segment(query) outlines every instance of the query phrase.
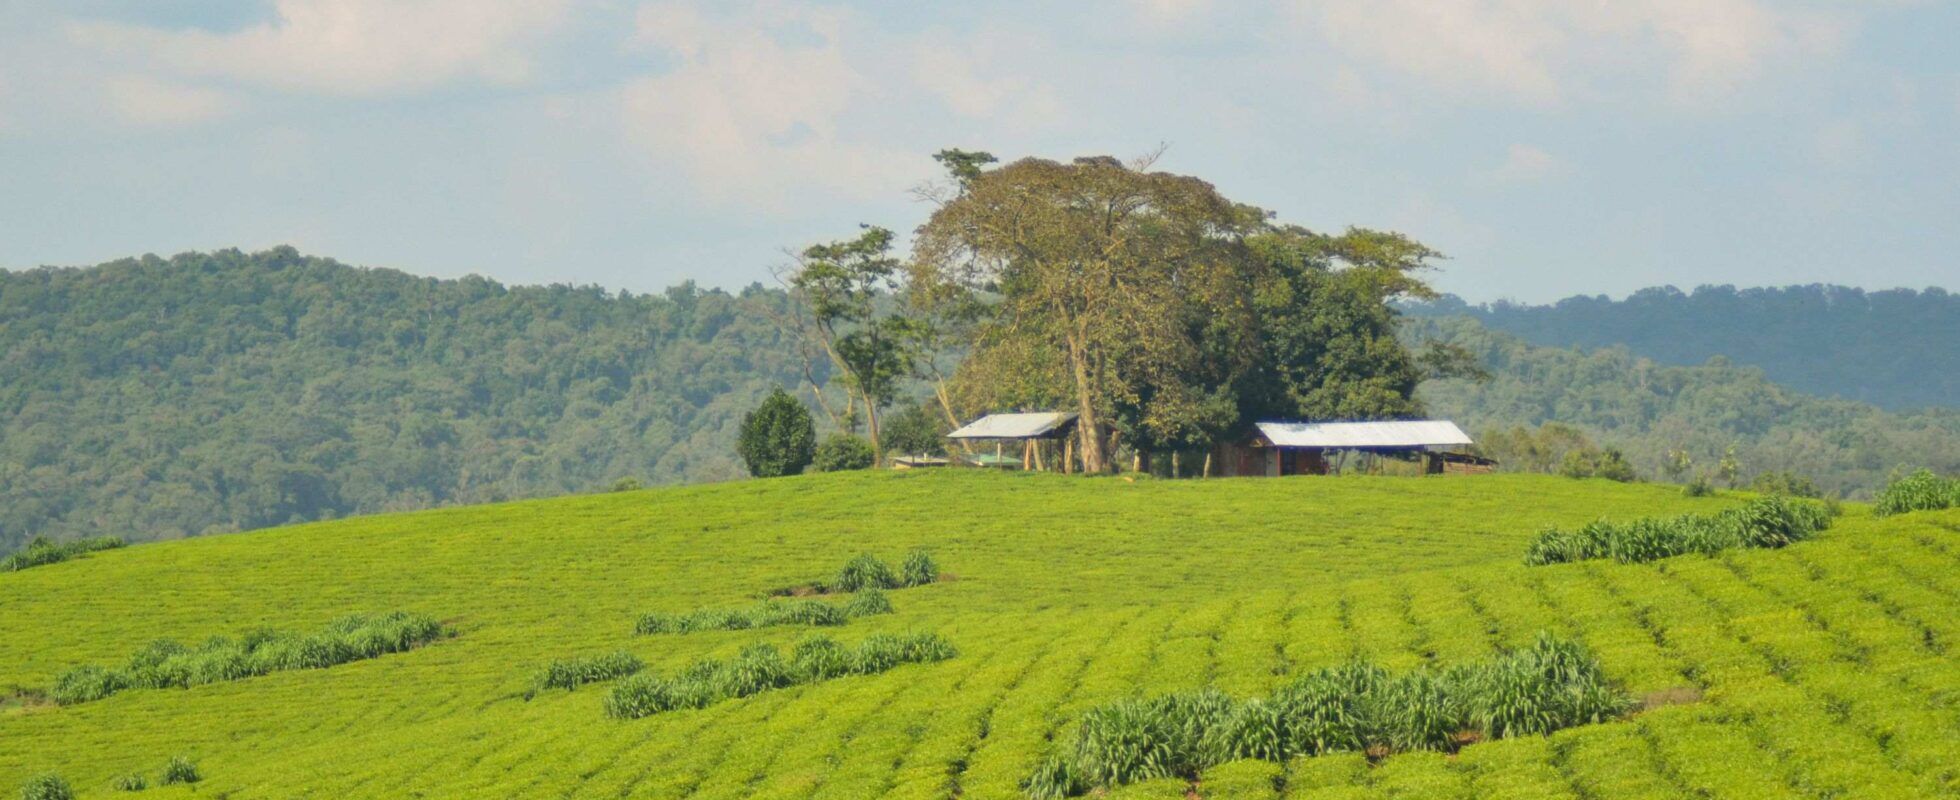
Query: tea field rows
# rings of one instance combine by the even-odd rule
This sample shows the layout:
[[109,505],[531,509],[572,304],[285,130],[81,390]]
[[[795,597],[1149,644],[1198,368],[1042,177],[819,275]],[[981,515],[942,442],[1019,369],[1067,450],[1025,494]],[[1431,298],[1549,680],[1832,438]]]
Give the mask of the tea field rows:
[[[1128,784],[1110,797],[1315,798],[1960,798],[1960,510],[1875,518],[1856,505],[1815,542],[1626,566],[1602,561],[1526,568],[1520,555],[1543,526],[1723,509],[1738,497],[1687,498],[1671,488],[1532,476],[1159,481],[962,472],[814,476],[393,515],[127,548],[0,577],[0,689],[33,690],[72,664],[112,662],[158,636],[191,641],[261,626],[302,629],[348,613],[399,608],[442,618],[458,636],[400,655],[181,690],[133,690],[81,706],[21,705],[0,709],[0,791],[54,770],[86,796],[114,796],[113,779],[188,754],[202,767],[202,784],[146,790],[153,797],[1008,798],[1083,712],[1116,698],[1212,685],[1241,697],[1269,692],[1297,673],[1363,656],[1396,670],[1470,662],[1552,630],[1587,643],[1614,678],[1652,706],[1626,719],[1535,738],[1476,743],[1454,754],[1340,755],[1223,765],[1201,778]],[[551,658],[629,650],[662,674],[763,641],[788,649],[808,630],[794,627],[634,636],[638,614],[745,605],[770,589],[824,579],[860,551],[893,560],[915,545],[931,549],[949,579],[889,593],[896,612],[821,630],[847,644],[877,632],[938,632],[959,647],[955,659],[815,683],[626,722],[604,716],[605,684],[525,698],[531,676]]]

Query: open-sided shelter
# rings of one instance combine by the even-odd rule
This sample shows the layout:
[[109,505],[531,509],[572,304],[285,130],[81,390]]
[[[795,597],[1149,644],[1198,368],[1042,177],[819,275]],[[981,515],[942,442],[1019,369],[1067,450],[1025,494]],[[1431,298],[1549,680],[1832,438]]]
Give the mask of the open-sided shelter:
[[987,466],[1009,466],[1013,463],[1003,451],[1006,442],[1019,442],[1021,469],[1042,468],[1040,441],[1061,439],[1065,440],[1073,431],[1078,414],[1066,412],[990,413],[948,434],[947,438],[956,441],[994,441],[996,450],[991,459],[981,459],[975,462]]

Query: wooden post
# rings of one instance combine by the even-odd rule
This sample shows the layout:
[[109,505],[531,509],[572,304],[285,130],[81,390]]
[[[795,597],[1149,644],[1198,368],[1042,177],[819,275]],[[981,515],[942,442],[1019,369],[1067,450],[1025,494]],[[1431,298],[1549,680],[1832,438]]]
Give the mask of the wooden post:
[[1173,450],[1172,455],[1171,477],[1176,478],[1181,477],[1181,450]]
[[1045,471],[1045,466],[1043,462],[1043,452],[1046,447],[1045,441],[1039,440],[1031,440],[1030,447],[1034,461],[1034,469],[1037,471]]
[[1202,477],[1207,478],[1211,477],[1213,454],[1212,450],[1208,449],[1205,454],[1205,458],[1203,464]]
[[1023,451],[1021,455],[1021,467],[1023,471],[1030,469],[1031,465],[1034,440],[1024,440]]
[[1064,438],[1062,461],[1062,470],[1063,474],[1073,474],[1074,446],[1075,438],[1071,436]]

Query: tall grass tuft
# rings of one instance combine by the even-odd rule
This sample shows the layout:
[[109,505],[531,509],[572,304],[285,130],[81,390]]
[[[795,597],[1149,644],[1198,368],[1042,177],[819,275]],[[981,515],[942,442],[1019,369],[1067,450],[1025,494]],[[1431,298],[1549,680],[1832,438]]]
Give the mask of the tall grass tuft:
[[20,789],[19,796],[21,800],[74,800],[75,795],[73,790],[67,782],[58,775],[50,773],[37,776],[27,781]]
[[736,658],[726,661],[707,659],[696,662],[675,676],[665,677],[642,673],[616,683],[604,704],[607,715],[620,719],[635,719],[675,710],[705,707],[721,701],[745,697],[775,689],[827,680],[853,674],[875,674],[906,663],[926,663],[955,657],[956,651],[950,643],[934,633],[902,635],[881,634],[869,637],[854,648],[847,648],[824,636],[814,636],[801,641],[788,659],[772,645],[758,643],[742,651]]
[[1916,511],[1939,510],[1960,506],[1960,478],[1943,478],[1926,469],[1921,469],[1893,480],[1877,495],[1874,511],[1878,516],[1887,516]]
[[1631,697],[1606,680],[1596,659],[1579,644],[1542,634],[1531,646],[1439,673],[1423,669],[1397,676],[1369,663],[1358,662],[1305,674],[1267,697],[1239,700],[1211,689],[1120,701],[1088,711],[1061,745],[1022,785],[1031,798],[1061,798],[1156,778],[1199,779],[1206,768],[1246,757],[1283,763],[1297,757],[1344,751],[1378,754],[1424,750],[1453,751],[1467,731],[1485,739],[1535,735],[1624,715],[1634,706]]
[[870,554],[862,554],[848,561],[835,578],[831,588],[839,591],[854,592],[867,588],[889,589],[900,588],[899,578],[886,563]]
[[900,568],[898,580],[901,586],[912,587],[926,585],[937,581],[940,574],[939,566],[929,553],[923,549],[912,549],[906,556]]
[[161,785],[192,784],[202,781],[202,776],[196,764],[184,756],[173,756],[162,771]]
[[598,656],[580,657],[553,660],[533,678],[533,692],[555,689],[573,690],[581,685],[612,680],[636,673],[643,669],[644,663],[636,656],[628,652],[621,651]]
[[132,792],[143,791],[149,788],[148,780],[141,773],[132,773],[121,776],[114,782],[113,787],[119,791]]
[[217,636],[194,648],[169,640],[158,640],[136,651],[120,669],[89,665],[75,667],[57,676],[51,696],[58,704],[67,705],[101,699],[131,688],[181,688],[246,678],[277,671],[321,668],[408,650],[446,634],[443,626],[431,617],[399,611],[380,615],[355,615],[337,619],[311,635],[259,629],[236,640]]
[[736,609],[704,609],[682,613],[648,613],[640,616],[635,625],[635,632],[642,635],[663,634],[682,634],[715,630],[736,630],[789,625],[840,626],[857,617],[892,613],[890,600],[875,588],[859,592],[840,605],[816,599],[793,599],[771,598],[749,607]]
[[1544,565],[1594,559],[1611,559],[1623,563],[1638,563],[1691,553],[1708,554],[1735,548],[1777,548],[1808,539],[1831,525],[1831,515],[1823,504],[1771,494],[1713,516],[1685,515],[1668,518],[1644,518],[1622,523],[1599,520],[1572,531],[1549,529],[1540,533],[1528,546],[1524,560],[1527,565]]
[[124,539],[112,536],[81,539],[58,543],[41,536],[37,536],[16,552],[0,560],[0,572],[11,572],[65,561],[86,553],[124,547]]

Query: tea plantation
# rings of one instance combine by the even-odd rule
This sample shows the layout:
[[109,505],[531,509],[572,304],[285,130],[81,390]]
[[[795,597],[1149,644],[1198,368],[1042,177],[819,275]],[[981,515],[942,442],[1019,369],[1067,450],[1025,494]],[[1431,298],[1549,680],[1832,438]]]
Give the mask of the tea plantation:
[[[1210,688],[1234,697],[1268,696],[1296,677],[1363,658],[1396,673],[1482,662],[1551,634],[1583,645],[1637,706],[1629,716],[1552,733],[1469,743],[1454,752],[1343,753],[1223,763],[1196,776],[1123,783],[1108,798],[1960,798],[1960,508],[1875,516],[1857,504],[1811,541],[1622,565],[1609,559],[1526,567],[1523,554],[1541,529],[1654,516],[1721,513],[1747,497],[1685,498],[1677,488],[1517,475],[1458,478],[1283,478],[1171,482],[959,471],[837,474],[589,496],[361,518],[106,550],[0,576],[0,798],[52,773],[83,797],[1015,798],[1086,713],[1120,700]],[[270,671],[180,688],[130,688],[95,701],[61,706],[46,698],[57,676],[76,665],[118,664],[160,637],[192,645],[257,629],[311,631],[351,615],[401,611],[437,619],[450,635],[401,651],[319,668]],[[554,661],[631,654],[634,680],[738,671],[764,643],[788,655],[815,632],[852,646],[880,634],[942,636],[946,655],[834,672],[628,720],[607,715],[610,680],[540,693],[533,682]],[[774,590],[822,585],[864,552],[894,564],[923,547],[944,572],[937,582],[886,592],[893,610],[818,628],[794,624],[658,635],[635,634],[643,615],[754,607]],[[158,768],[179,758],[195,763],[198,782],[166,784]],[[129,795],[116,785],[136,774],[150,787]]]

